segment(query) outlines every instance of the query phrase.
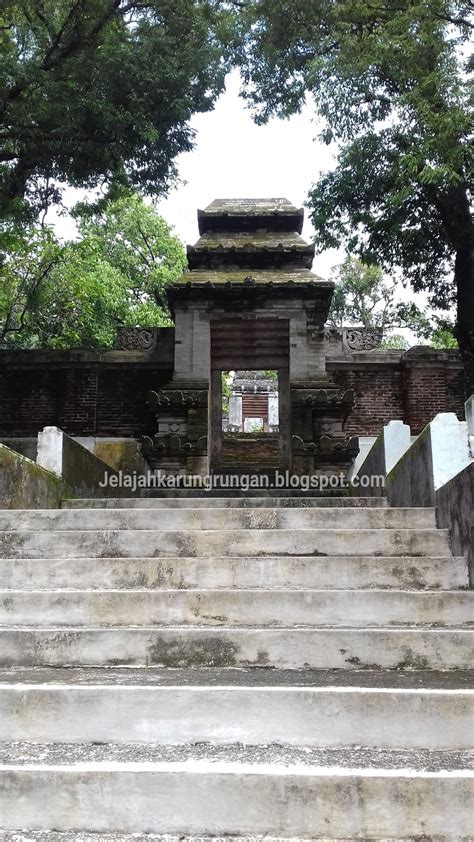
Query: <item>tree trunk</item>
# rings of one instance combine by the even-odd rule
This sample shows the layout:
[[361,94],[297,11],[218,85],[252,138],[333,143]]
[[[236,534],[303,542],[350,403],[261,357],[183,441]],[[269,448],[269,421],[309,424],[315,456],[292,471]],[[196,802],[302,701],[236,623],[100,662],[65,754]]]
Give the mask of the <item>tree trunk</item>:
[[454,279],[455,278],[457,297],[457,317],[456,334],[463,363],[464,369],[466,398],[474,393],[474,250],[471,242],[459,247],[456,254]]
[[464,369],[465,398],[469,398],[474,392],[474,228],[467,186],[462,184],[452,190],[445,196],[443,202],[437,202],[438,208],[441,212],[446,233],[455,253],[455,261],[454,280],[456,292],[457,314],[455,333],[458,342]]

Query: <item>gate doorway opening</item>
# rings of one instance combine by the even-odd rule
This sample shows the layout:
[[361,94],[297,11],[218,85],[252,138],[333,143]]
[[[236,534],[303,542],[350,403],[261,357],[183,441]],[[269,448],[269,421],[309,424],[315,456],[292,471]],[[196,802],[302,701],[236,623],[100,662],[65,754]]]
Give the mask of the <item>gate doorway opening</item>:
[[211,322],[211,364],[209,446],[209,466],[211,472],[263,472],[288,469],[290,460],[289,371],[289,328],[288,319],[250,318],[225,318]]
[[279,417],[278,370],[241,370],[232,372],[222,372],[223,399],[222,406],[222,442],[221,463],[222,467],[279,468]]

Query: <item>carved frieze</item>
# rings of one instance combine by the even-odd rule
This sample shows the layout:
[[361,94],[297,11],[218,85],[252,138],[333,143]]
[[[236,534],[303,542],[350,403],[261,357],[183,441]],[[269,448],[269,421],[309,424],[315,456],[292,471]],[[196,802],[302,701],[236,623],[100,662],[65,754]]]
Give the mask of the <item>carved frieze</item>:
[[129,328],[120,328],[117,333],[117,347],[122,350],[135,351],[141,351],[152,350],[157,346],[159,332],[159,328],[135,327]]
[[301,406],[319,409],[330,407],[352,407],[354,402],[354,390],[348,390],[344,391],[337,388],[329,389],[300,389],[292,389],[292,402],[294,406]]
[[292,435],[292,448],[294,456],[314,456],[323,462],[339,462],[344,463],[353,459],[357,454],[359,449],[357,440],[352,437],[341,435],[333,435],[331,436],[323,435],[313,441],[304,441],[300,436]]
[[365,351],[372,350],[379,347],[383,338],[383,330],[376,328],[343,328],[343,343],[349,350],[358,351]]
[[153,411],[160,411],[168,409],[183,409],[206,408],[208,404],[208,391],[197,389],[169,389],[152,390],[148,392],[148,406]]
[[145,457],[152,457],[180,455],[189,456],[205,455],[207,452],[207,436],[200,437],[197,441],[189,441],[183,436],[176,434],[170,434],[162,435],[158,434],[153,437],[144,436],[142,440],[142,447]]
[[338,327],[330,325],[326,325],[325,330],[325,339],[328,346],[336,349],[338,345],[350,351],[369,351],[379,348],[383,339],[383,329],[375,327],[374,328],[358,327]]

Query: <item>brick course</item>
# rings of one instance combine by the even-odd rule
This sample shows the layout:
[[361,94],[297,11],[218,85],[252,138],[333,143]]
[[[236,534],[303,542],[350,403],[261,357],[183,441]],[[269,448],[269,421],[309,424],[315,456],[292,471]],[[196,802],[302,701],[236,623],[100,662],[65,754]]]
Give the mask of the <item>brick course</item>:
[[[46,425],[55,425],[72,435],[137,436],[155,433],[155,418],[146,406],[147,390],[158,388],[169,380],[172,374],[174,341],[171,330],[169,338],[154,352],[85,352],[35,351],[0,352],[0,436],[33,436]],[[377,351],[328,355],[327,368],[329,376],[344,389],[355,389],[355,404],[346,426],[347,432],[353,435],[376,435],[389,420],[400,419],[410,424],[415,435],[439,412],[453,411],[463,419],[462,367],[457,352],[413,349],[407,352]]]

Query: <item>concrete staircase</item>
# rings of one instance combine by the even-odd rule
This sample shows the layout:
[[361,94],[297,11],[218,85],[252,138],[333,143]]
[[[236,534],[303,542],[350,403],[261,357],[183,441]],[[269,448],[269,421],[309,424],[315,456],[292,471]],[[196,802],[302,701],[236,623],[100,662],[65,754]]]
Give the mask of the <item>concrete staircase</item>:
[[387,509],[382,499],[292,498],[198,498],[70,501],[62,510],[0,511],[0,840],[84,840],[146,835],[276,837],[324,839],[472,840],[474,806],[472,753],[474,740],[473,619],[474,592],[469,591],[465,559],[451,557],[447,532],[436,528],[433,509]]

